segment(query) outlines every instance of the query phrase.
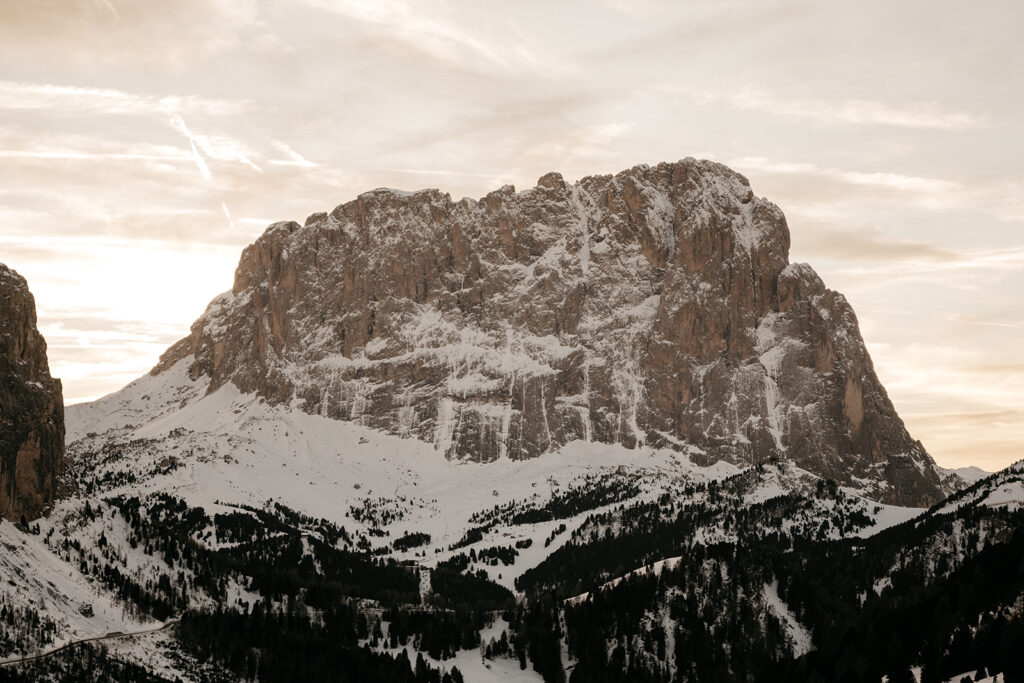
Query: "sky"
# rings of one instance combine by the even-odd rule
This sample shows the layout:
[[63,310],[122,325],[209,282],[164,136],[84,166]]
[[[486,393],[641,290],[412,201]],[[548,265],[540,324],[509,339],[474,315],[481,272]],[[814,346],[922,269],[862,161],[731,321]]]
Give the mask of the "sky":
[[67,403],[97,398],[147,372],[170,343],[184,336],[213,296],[230,288],[238,256],[270,223],[328,210],[373,187],[439,188],[455,197],[478,197],[508,182],[524,189],[552,169],[571,179],[691,156],[723,162],[749,177],[754,191],[783,207],[792,233],[791,260],[811,263],[829,287],[845,293],[855,309],[878,374],[908,427],[942,466],[998,469],[1024,456],[1024,144],[1024,51],[1018,39],[1024,8],[1018,1],[644,0],[487,1],[425,0],[35,0],[0,2],[0,259],[30,280],[54,375],[62,378]]

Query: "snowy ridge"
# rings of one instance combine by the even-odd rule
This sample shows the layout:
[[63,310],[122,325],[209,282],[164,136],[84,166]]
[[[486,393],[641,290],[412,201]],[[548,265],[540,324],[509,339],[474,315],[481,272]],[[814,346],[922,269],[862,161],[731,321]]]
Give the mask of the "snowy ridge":
[[976,480],[973,484],[951,496],[946,501],[930,510],[928,514],[939,515],[953,513],[960,509],[973,506],[977,507],[1004,508],[1012,511],[1024,508],[1024,460],[1018,462],[1001,471]]

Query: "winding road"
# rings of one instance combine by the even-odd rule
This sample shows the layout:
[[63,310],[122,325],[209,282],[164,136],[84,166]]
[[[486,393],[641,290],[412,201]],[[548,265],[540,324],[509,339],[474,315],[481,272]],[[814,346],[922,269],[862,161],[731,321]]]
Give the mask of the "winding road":
[[114,632],[99,636],[70,642],[48,651],[22,657],[17,659],[0,660],[0,667],[12,666],[46,658],[80,645],[93,642],[115,640],[164,631],[180,622],[180,618],[174,618],[157,627],[128,633]]

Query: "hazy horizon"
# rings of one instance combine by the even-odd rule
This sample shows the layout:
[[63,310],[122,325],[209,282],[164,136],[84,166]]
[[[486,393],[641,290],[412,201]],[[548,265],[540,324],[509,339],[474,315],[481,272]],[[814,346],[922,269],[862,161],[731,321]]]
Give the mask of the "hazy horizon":
[[454,197],[479,197],[508,182],[523,190],[548,171],[560,171],[568,180],[691,156],[723,162],[748,177],[755,192],[783,208],[792,234],[791,261],[806,261],[853,305],[879,377],[911,432],[943,466],[1003,467],[1024,456],[1024,304],[1024,161],[1010,149],[1019,135],[1024,64],[1015,29],[1024,13],[1014,2],[992,2],[980,7],[928,3],[702,2],[528,2],[495,10],[482,3],[339,0],[194,0],[156,5],[138,0],[54,1],[0,5],[0,260],[26,277],[34,294],[54,376],[62,378],[67,403],[99,397],[146,373],[169,345],[184,335],[212,297],[230,288],[239,253],[272,222],[303,219],[377,187],[438,188]]

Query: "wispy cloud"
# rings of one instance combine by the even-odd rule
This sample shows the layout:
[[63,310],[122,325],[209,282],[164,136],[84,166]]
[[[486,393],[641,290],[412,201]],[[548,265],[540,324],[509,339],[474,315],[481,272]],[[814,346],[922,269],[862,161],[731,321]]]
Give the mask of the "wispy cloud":
[[840,275],[857,277],[863,282],[872,282],[877,286],[884,286],[900,279],[925,279],[939,284],[939,280],[947,287],[969,287],[967,280],[961,279],[955,282],[946,280],[954,271],[974,271],[991,278],[997,274],[1024,271],[1024,245],[994,249],[975,249],[961,251],[947,258],[913,258],[872,263],[864,263],[841,268]]
[[308,5],[353,19],[376,30],[390,39],[442,61],[465,66],[467,58],[482,60],[493,66],[509,71],[518,66],[537,64],[536,60],[523,48],[508,49],[480,38],[452,22],[439,19],[437,15],[422,11],[422,3],[411,3],[398,0],[302,0]]
[[794,231],[793,237],[794,249],[799,251],[801,258],[824,258],[843,261],[862,261],[891,263],[895,261],[929,262],[950,263],[959,260],[962,254],[941,245],[891,236],[877,226],[860,222],[853,223],[840,221],[830,216],[820,216],[799,211],[789,211],[790,223],[799,226],[799,231]]
[[209,136],[192,132],[185,122],[182,116],[176,113],[171,113],[169,119],[172,127],[186,137],[191,147],[193,158],[202,175],[208,180],[212,179],[212,174],[205,160],[203,155],[216,160],[242,163],[261,173],[262,169],[249,158],[254,155],[240,140],[225,136]]
[[143,115],[177,113],[219,116],[238,114],[251,110],[255,105],[250,101],[207,98],[193,95],[179,96],[175,95],[161,96],[133,93],[115,89],[48,84],[0,80],[0,108],[13,111],[28,110],[70,114]]
[[15,64],[63,64],[85,74],[110,65],[119,73],[141,68],[175,71],[240,48],[259,49],[272,40],[260,17],[260,7],[255,0],[176,0],[172,2],[153,2],[149,0],[33,0],[29,2],[0,2],[0,24],[5,38],[0,43],[0,59]]
[[212,174],[204,158],[200,153],[195,139],[190,132],[183,119],[177,113],[170,116],[171,125],[181,132],[188,140],[191,150],[193,159],[201,175],[208,181],[212,179]]
[[221,206],[226,217],[232,229],[236,228],[235,227],[235,223],[227,206],[225,202],[221,201]]
[[16,160],[92,160],[153,161],[179,161],[183,157],[179,154],[171,153],[161,155],[125,152],[119,153],[90,152],[70,150],[39,150],[0,150],[0,158]]
[[731,159],[726,163],[737,168],[784,174],[810,174],[824,176],[850,184],[930,194],[946,194],[962,190],[963,186],[961,182],[944,179],[913,176],[891,172],[871,172],[851,171],[818,166],[807,162],[789,162],[749,156]]
[[[884,374],[887,388],[893,391],[915,390],[943,396],[954,402],[969,402],[976,406],[999,405],[1024,410],[1024,365],[1018,362],[998,363],[986,358],[983,351],[974,348],[964,339],[951,339],[936,343],[913,343],[902,346],[873,345],[872,355]],[[921,358],[927,358],[929,363],[921,363]]]
[[275,159],[268,161],[269,164],[281,166],[293,166],[305,168],[315,168],[317,164],[307,159],[285,143],[277,140],[270,140],[273,146],[286,155],[287,159]]
[[[878,125],[958,131],[975,126],[983,121],[985,117],[970,113],[950,110],[940,103],[932,101],[915,101],[899,104],[863,99],[832,101],[816,99],[790,98],[763,89],[746,87],[732,92],[683,90],[702,103],[722,104],[735,109],[756,111],[801,120],[806,120],[825,125]],[[667,89],[680,90],[675,85]]]
[[943,178],[915,176],[891,171],[858,171],[818,165],[813,163],[773,160],[762,157],[747,156],[730,159],[725,163],[745,173],[757,173],[761,179],[774,177],[788,177],[790,196],[778,197],[789,200],[787,207],[791,209],[807,205],[820,204],[824,205],[855,201],[887,201],[891,203],[937,211],[968,209],[1008,222],[1024,222],[1024,189],[1019,182],[1012,180],[984,180],[973,182]]
[[903,345],[869,344],[877,371],[912,433],[926,435],[925,444],[942,464],[959,466],[974,464],[994,470],[1024,456],[1024,399],[1024,365],[1012,359],[1007,362],[993,361],[983,349],[978,349],[969,337],[958,336],[933,344],[914,343]]
[[[954,314],[947,314],[944,319],[954,323],[981,326],[1018,330],[1024,330],[1024,320],[982,318],[974,315]],[[1020,369],[1024,372],[1024,366]]]
[[101,7],[106,10],[112,15],[115,20],[120,20],[120,16],[114,5],[112,4],[111,0],[94,0],[96,5]]

